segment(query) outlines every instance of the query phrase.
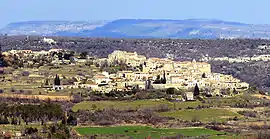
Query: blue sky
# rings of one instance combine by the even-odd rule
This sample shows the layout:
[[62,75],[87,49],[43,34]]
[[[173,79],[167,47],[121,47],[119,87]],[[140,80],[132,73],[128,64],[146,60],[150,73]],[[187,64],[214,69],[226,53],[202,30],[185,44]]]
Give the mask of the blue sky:
[[179,19],[202,18],[218,19],[225,20],[234,21],[257,24],[270,24],[270,19],[267,13],[270,13],[269,8],[270,0],[0,0],[0,28],[11,22],[35,20],[110,20],[126,18],[131,19]]

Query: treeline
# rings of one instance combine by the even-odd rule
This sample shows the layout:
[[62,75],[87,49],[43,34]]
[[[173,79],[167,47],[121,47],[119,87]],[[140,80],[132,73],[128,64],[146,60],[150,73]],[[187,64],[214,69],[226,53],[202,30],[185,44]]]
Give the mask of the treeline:
[[[77,125],[75,124],[84,125],[98,125],[105,126],[119,124],[127,123],[148,124],[156,125],[160,123],[164,123],[168,121],[168,118],[159,116],[156,113],[156,111],[161,110],[163,110],[161,105],[158,109],[152,109],[144,108],[137,110],[131,110],[133,109],[123,111],[111,108],[112,109],[96,110],[97,111],[80,110],[77,112],[71,112],[69,113],[69,117],[66,122],[70,125]],[[165,112],[167,110],[167,106],[166,108]]]
[[51,121],[55,121],[56,122],[65,118],[64,116],[64,112],[61,107],[60,105],[54,104],[45,104],[47,103],[41,104],[23,104],[19,105],[17,104],[13,105],[9,105],[4,103],[1,103],[0,106],[0,117],[1,115],[0,122],[2,124],[8,124],[19,125],[23,122],[25,122],[26,125],[32,122],[41,122],[42,126],[45,122]]

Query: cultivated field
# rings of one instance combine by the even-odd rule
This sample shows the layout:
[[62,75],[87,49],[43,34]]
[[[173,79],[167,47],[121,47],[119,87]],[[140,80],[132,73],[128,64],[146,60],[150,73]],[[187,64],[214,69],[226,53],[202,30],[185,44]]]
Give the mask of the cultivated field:
[[222,122],[226,121],[230,118],[232,119],[235,117],[240,118],[238,117],[243,117],[239,114],[225,109],[220,109],[206,108],[208,109],[190,110],[186,109],[186,110],[173,111],[165,112],[160,113],[161,116],[172,117],[183,120],[193,121],[210,122]]
[[147,137],[150,137],[154,139],[166,136],[174,136],[178,135],[194,137],[199,136],[204,136],[213,137],[219,135],[223,135],[227,133],[223,132],[220,132],[212,130],[201,128],[195,128],[175,129],[164,129],[156,128],[141,126],[119,126],[117,127],[80,127],[76,128],[76,131],[81,135],[97,135],[99,138],[108,139],[116,136],[124,138],[131,137],[135,139],[143,139]]

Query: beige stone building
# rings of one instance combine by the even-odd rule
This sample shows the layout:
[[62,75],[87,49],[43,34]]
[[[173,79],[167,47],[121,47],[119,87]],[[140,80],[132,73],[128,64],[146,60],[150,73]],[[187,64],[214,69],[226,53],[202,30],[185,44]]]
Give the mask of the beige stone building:
[[133,52],[119,51],[114,51],[113,53],[108,56],[108,63],[110,64],[114,64],[116,62],[122,62],[128,65],[133,67],[137,67],[144,63],[144,62],[146,59],[146,57],[141,55],[139,55],[135,52],[131,53]]

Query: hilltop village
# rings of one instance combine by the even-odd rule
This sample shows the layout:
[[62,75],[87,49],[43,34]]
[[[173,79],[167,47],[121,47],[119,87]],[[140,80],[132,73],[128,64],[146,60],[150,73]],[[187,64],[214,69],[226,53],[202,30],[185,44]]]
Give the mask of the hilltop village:
[[13,64],[16,58],[17,59],[17,63],[20,67],[29,68],[38,67],[46,65],[54,66],[61,65],[89,65],[89,68],[96,68],[95,72],[91,73],[86,73],[82,75],[76,75],[67,77],[60,74],[52,75],[43,75],[39,73],[28,75],[31,77],[39,77],[43,79],[39,84],[38,88],[43,88],[46,90],[67,90],[79,88],[91,89],[93,91],[103,93],[108,93],[112,91],[119,91],[146,90],[154,89],[157,90],[165,90],[171,88],[178,90],[186,90],[186,93],[191,95],[195,86],[203,90],[205,94],[213,96],[220,95],[224,96],[249,89],[249,84],[241,81],[231,76],[218,73],[212,73],[210,64],[204,62],[188,61],[175,61],[171,58],[148,58],[135,52],[129,52],[117,50],[110,54],[109,54],[107,58],[95,58],[90,56],[84,52],[78,54],[72,51],[60,49],[51,49],[46,51],[18,50],[12,50],[2,53],[5,57],[9,57],[13,56]]
[[[60,40],[40,37],[29,47],[10,47],[6,49],[2,47],[4,51],[0,51],[0,101],[0,125],[3,125],[0,131],[0,138],[7,136],[12,137],[55,138],[130,138],[130,132],[136,136],[144,132],[140,139],[149,136],[166,139],[162,136],[175,136],[179,134],[185,138],[209,138],[213,137],[228,138],[252,136],[268,135],[270,122],[269,116],[270,112],[269,107],[270,99],[267,93],[252,84],[239,79],[232,72],[226,74],[221,70],[229,66],[222,65],[216,66],[213,59],[203,61],[195,57],[199,55],[194,51],[187,54],[192,57],[188,59],[177,59],[174,54],[167,52],[161,55],[155,51],[139,46],[144,52],[133,49],[123,49],[119,46],[102,53],[104,41],[99,40],[100,44],[95,45],[100,55],[86,49],[79,50],[81,41],[75,40],[69,41],[65,44]],[[111,135],[110,130],[119,131],[119,135]],[[131,128],[121,130],[119,125],[130,126]],[[202,132],[197,135],[184,134],[187,132]],[[114,43],[124,43],[132,40],[119,40]],[[104,131],[104,134],[97,135],[95,131]],[[32,39],[32,37],[26,37],[26,41]],[[243,64],[232,61],[231,64]],[[223,60],[215,60],[221,64]],[[177,48],[177,53],[183,50]],[[215,68],[221,68],[219,73]],[[87,44],[92,41],[83,41]],[[250,75],[251,79],[257,76]],[[210,54],[208,58],[213,58]],[[261,133],[258,131],[266,131]]]
[[145,56],[139,55],[135,52],[115,51],[104,59],[98,59],[99,64],[106,63],[111,66],[115,65],[117,63],[123,63],[135,69],[131,70],[118,71],[118,72],[114,74],[109,74],[108,72],[104,72],[97,74],[94,78],[96,84],[100,85],[104,84],[104,88],[111,89],[124,90],[129,88],[127,87],[136,87],[140,89],[166,89],[171,88],[188,90],[192,90],[196,85],[203,89],[207,89],[210,91],[207,93],[213,92],[212,96],[213,95],[220,95],[221,91],[219,90],[236,90],[241,91],[249,88],[249,83],[242,82],[238,79],[234,78],[230,75],[225,75],[217,73],[212,73],[210,64],[204,62],[188,61],[174,61],[169,58],[146,58]]

